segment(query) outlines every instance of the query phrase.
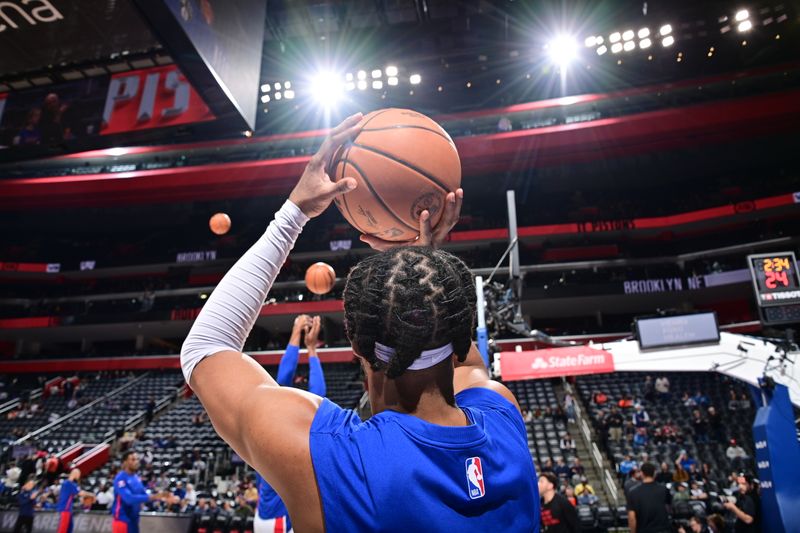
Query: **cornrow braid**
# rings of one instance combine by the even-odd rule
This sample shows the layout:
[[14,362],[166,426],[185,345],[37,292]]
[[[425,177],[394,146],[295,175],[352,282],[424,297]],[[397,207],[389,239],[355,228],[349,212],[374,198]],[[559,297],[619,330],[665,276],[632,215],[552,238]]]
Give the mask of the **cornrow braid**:
[[[449,253],[424,247],[399,247],[366,258],[350,270],[344,292],[345,326],[347,335],[359,354],[366,359],[374,370],[384,369],[388,378],[400,377],[423,351],[452,343],[458,359],[463,361],[469,351],[475,322],[476,295],[471,273],[461,260]],[[374,348],[376,342],[392,347],[397,352],[387,365],[376,358]]]

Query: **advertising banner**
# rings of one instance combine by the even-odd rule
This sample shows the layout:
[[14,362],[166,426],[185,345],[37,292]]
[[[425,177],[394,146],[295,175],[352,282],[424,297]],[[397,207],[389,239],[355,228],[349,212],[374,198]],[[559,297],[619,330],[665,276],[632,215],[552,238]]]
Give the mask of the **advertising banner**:
[[[150,533],[187,533],[191,525],[192,518],[188,516],[170,516],[150,514],[143,514],[140,521],[140,530]],[[112,531],[112,518],[110,513],[80,513],[76,512],[73,519],[73,533],[107,533]],[[58,533],[59,512],[36,512],[34,519],[33,531],[37,533]],[[0,515],[0,533],[9,533],[13,531],[17,515],[16,511],[2,511]]]
[[517,352],[513,351],[501,352],[499,356],[501,376],[504,381],[551,378],[552,377],[613,372],[615,367],[612,354],[606,351],[592,348],[587,346],[555,348]]

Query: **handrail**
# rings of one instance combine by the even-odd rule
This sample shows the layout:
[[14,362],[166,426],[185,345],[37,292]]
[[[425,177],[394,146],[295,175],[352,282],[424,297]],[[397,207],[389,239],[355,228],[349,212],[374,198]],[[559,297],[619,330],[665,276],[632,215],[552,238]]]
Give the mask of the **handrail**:
[[30,439],[44,435],[59,427],[64,423],[90,410],[105,400],[113,397],[137,384],[148,376],[150,372],[145,372],[144,374],[131,380],[127,383],[113,390],[99,398],[83,406],[34,431],[27,434],[11,444],[11,446],[19,445]]

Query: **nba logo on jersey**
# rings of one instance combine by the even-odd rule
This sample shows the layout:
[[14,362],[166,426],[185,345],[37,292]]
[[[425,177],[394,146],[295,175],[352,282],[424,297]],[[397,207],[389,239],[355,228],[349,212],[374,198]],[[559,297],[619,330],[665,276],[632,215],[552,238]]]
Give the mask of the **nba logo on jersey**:
[[473,457],[466,460],[466,472],[468,484],[468,492],[471,499],[477,499],[483,497],[485,494],[485,487],[481,459],[478,457]]

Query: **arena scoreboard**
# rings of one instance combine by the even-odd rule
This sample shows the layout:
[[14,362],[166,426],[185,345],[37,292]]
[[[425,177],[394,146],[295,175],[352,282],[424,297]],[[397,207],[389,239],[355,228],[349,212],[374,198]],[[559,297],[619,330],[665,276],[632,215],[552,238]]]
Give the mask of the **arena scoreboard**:
[[794,252],[776,252],[778,253],[748,255],[748,263],[752,277],[755,294],[762,320],[766,324],[774,324],[800,322],[800,278]]

